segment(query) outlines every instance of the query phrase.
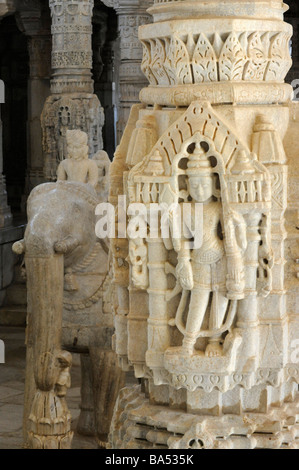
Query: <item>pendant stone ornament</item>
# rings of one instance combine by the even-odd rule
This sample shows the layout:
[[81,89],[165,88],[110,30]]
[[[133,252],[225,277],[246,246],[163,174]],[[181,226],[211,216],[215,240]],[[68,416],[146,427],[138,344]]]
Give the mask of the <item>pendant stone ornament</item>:
[[[296,347],[299,343],[298,278],[296,263],[299,257],[298,228],[299,197],[298,192],[299,169],[295,143],[299,117],[298,106],[291,100],[292,88],[283,81],[291,65],[288,46],[293,29],[282,20],[287,6],[279,1],[191,1],[157,0],[148,11],[153,17],[154,23],[140,27],[139,36],[144,51],[142,69],[150,84],[140,92],[141,105],[134,105],[110,171],[110,202],[116,206],[119,195],[125,194],[129,203],[143,203],[149,215],[153,203],[169,209],[169,237],[160,229],[153,238],[149,230],[142,236],[112,239],[111,246],[113,255],[115,350],[123,370],[133,370],[141,385],[123,389],[118,398],[110,431],[109,448],[183,449],[276,448],[298,448],[299,421],[298,390],[299,370]],[[171,211],[173,206],[190,211],[191,219],[183,218],[181,236],[174,236],[177,220]],[[201,244],[195,244],[193,224],[198,204],[202,209]]]

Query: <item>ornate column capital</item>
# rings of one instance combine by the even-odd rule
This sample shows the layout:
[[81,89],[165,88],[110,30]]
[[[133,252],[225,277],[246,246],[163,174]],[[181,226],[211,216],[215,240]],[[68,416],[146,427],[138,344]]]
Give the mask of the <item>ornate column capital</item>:
[[292,92],[291,87],[283,83],[286,75],[291,66],[289,43],[292,33],[292,27],[283,21],[283,14],[287,7],[283,2],[253,0],[217,2],[213,0],[206,2],[195,0],[191,1],[155,0],[155,4],[147,11],[153,15],[154,23],[139,28],[139,37],[143,46],[143,59],[141,68],[150,83],[149,87],[141,92],[140,98],[143,103],[171,106],[189,106],[194,99],[207,99],[214,104],[231,102],[250,103],[252,99],[262,103],[285,102],[289,100]]
[[137,9],[144,12],[150,7],[153,1],[143,0],[102,0],[102,4],[103,3],[108,7],[113,8],[119,13],[122,11],[126,11],[135,10]]
[[22,33],[29,37],[36,36],[50,36],[50,17],[49,10],[47,5],[42,3],[38,0],[26,0],[28,1],[15,0],[16,12],[16,19],[18,27]]
[[114,9],[118,8],[119,4],[120,4],[120,0],[101,0],[104,5],[110,8],[114,8]]
[[51,20],[48,7],[46,5],[42,5],[38,0],[29,0],[25,2],[17,1],[16,4],[17,9],[16,18],[18,27],[23,34],[28,37],[28,50],[30,58],[30,78],[38,78],[49,79],[51,74],[51,36],[50,32],[51,24]]

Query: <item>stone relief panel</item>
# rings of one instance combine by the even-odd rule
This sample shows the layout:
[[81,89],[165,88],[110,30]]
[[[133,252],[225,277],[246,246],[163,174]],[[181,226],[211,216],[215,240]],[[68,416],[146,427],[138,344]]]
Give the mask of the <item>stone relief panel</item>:
[[[180,284],[190,275],[197,287],[209,279],[207,272],[202,279],[193,265],[193,275],[188,262],[183,261],[194,255],[182,252],[178,241],[142,239],[129,239],[128,256],[130,267],[132,287],[138,291],[147,290],[149,295],[148,330],[148,348],[144,357],[144,373],[138,365],[138,375],[147,376],[148,367],[153,370],[155,385],[169,383],[179,389],[186,387],[190,390],[195,390],[199,387],[209,392],[215,388],[224,391],[233,388],[236,383],[256,384],[264,380],[258,374],[259,355],[255,349],[254,355],[247,338],[242,344],[240,329],[233,329],[243,316],[242,310],[250,308],[250,314],[246,321],[257,321],[257,300],[268,297],[272,289],[273,252],[271,247],[270,212],[277,193],[276,184],[269,171],[227,127],[208,104],[193,103],[185,114],[168,129],[153,147],[148,156],[131,170],[128,181],[128,192],[131,202],[148,204],[165,202],[169,206],[175,202],[188,203],[191,189],[181,179],[192,179],[193,170],[214,174],[218,172],[220,187],[226,188],[223,193],[217,190],[214,182],[212,192],[222,207],[221,218],[217,219],[217,204],[206,214],[209,226],[221,219],[226,241],[223,249],[215,229],[215,244],[225,256],[224,277],[227,291],[225,303],[220,301],[221,289],[218,294],[216,311],[223,306],[223,315],[206,306],[210,311],[210,321],[204,320],[202,326],[191,330],[189,335],[194,336],[185,349],[179,344],[187,335],[186,311],[199,303],[191,299],[194,287]],[[128,165],[139,134],[153,133],[155,118],[149,115],[136,123],[128,149]],[[219,358],[219,369],[232,371],[220,377],[205,370],[205,362],[215,356]],[[249,371],[244,371],[241,364],[237,365],[236,350],[245,347],[240,356],[242,365],[251,357],[255,357]],[[201,376],[195,377],[193,373],[180,373],[184,368],[182,361],[189,362],[188,353],[193,357],[190,363],[191,370],[202,370]],[[274,370],[268,381],[275,383],[282,380],[282,373]],[[127,327],[133,331],[136,312],[119,328]],[[213,156],[218,162],[214,170],[207,166],[207,159]],[[216,344],[225,332],[230,331],[220,350]],[[129,347],[128,353],[134,364],[135,353]],[[286,206],[282,206],[277,216],[280,221]],[[162,299],[162,286],[166,291],[164,305]],[[177,261],[169,254],[177,252]],[[221,275],[222,270],[218,267],[216,277]],[[171,275],[176,281],[169,284]],[[271,346],[263,344],[263,351]],[[205,153],[199,145],[205,144]],[[277,139],[273,130],[272,141]],[[196,145],[193,151],[188,150],[192,145]],[[187,290],[192,291],[189,300]],[[208,318],[206,309],[203,318]],[[117,264],[114,271],[117,278]],[[140,345],[137,350],[145,349]],[[196,341],[196,349],[192,352]],[[213,241],[204,242],[208,245]]]
[[45,157],[45,163],[44,170],[46,178],[50,180],[55,180],[57,167],[60,162],[67,157],[67,147],[66,134],[68,129],[80,129],[88,134],[89,138],[88,145],[89,143],[90,157],[103,147],[101,130],[104,123],[104,115],[103,110],[98,99],[95,95],[91,98],[86,96],[85,99],[79,96],[75,97],[53,95],[47,101],[41,117],[43,134],[43,149]]
[[[111,448],[198,448],[298,448],[297,440],[284,432],[285,423],[297,407],[299,367],[290,343],[298,336],[298,320],[294,312],[294,291],[297,280],[296,255],[295,203],[287,197],[287,185],[293,194],[297,175],[288,176],[287,167],[290,151],[296,160],[294,141],[290,134],[283,143],[288,126],[293,127],[292,137],[298,132],[290,114],[291,87],[283,82],[291,63],[289,52],[290,27],[283,22],[284,4],[270,1],[217,2],[157,0],[148,11],[153,15],[154,24],[140,27],[139,36],[143,46],[142,69],[150,84],[140,92],[141,108],[134,107],[112,165],[110,201],[116,207],[119,190],[128,197],[127,225],[136,224],[124,239],[113,240],[113,274],[115,285],[115,348],[123,371],[132,368],[142,386],[125,388],[120,394],[111,428],[109,444]],[[198,203],[203,213],[201,244],[195,245]],[[151,209],[158,206],[160,225],[151,233]],[[136,221],[131,203],[143,208]],[[295,212],[287,219],[292,231],[284,225],[288,210]],[[298,418],[292,421],[292,431],[297,432]],[[145,230],[138,232],[146,213]],[[190,218],[184,218],[183,208],[190,211]],[[286,152],[285,143],[292,149]]]

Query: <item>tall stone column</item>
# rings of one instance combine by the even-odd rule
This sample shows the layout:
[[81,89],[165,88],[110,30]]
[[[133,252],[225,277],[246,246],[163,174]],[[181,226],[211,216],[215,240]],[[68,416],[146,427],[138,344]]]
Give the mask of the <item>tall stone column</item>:
[[25,3],[20,1],[17,3],[18,11],[16,17],[19,29],[24,33],[27,38],[29,57],[29,64],[30,70],[28,84],[28,111],[27,134],[27,168],[26,183],[24,199],[26,199],[33,188],[39,184],[44,183],[43,166],[42,137],[42,131],[40,119],[44,104],[50,93],[51,61],[51,47],[50,16],[48,6],[33,0],[31,0]]
[[114,51],[117,33],[117,21],[116,14],[108,15],[99,4],[97,9],[95,7],[93,18],[93,55],[94,53],[93,73],[95,92],[101,103],[105,113],[105,124],[103,128],[103,140],[105,150],[112,159],[116,144],[116,126],[115,122],[116,98],[115,60]]
[[[7,203],[7,197],[5,176],[3,174],[3,160],[2,129],[1,112],[0,114],[0,229],[11,225],[12,219],[10,208]],[[14,12],[14,5],[12,5],[12,2],[7,1],[3,1],[0,5],[0,24],[3,17]],[[0,104],[5,102],[5,84],[1,79],[0,84]]]
[[41,113],[43,109],[43,104],[50,94],[51,55],[51,39],[50,35],[44,35],[30,36],[29,41],[30,75],[28,85],[28,96],[29,100],[28,107],[28,154],[29,158],[26,185],[26,193],[29,194],[33,187],[44,182],[43,167],[42,144],[42,132],[40,118]]
[[[7,202],[7,197],[5,177],[3,174],[3,147],[1,114],[0,116],[0,306],[1,307],[6,297],[7,289],[11,283],[13,278],[15,260],[14,255],[12,252],[12,243],[16,240],[22,238],[23,234],[23,227],[17,227],[12,225],[12,214]],[[15,14],[15,3],[11,0],[2,0],[0,3],[0,21],[5,16]],[[13,323],[9,318],[6,311],[2,311],[2,308],[0,308],[0,320],[1,324]],[[0,79],[0,104],[5,102],[5,83]]]
[[[12,217],[10,209],[7,203],[7,199],[6,184],[5,177],[3,174],[3,160],[2,137],[2,126],[1,115],[0,117],[0,229],[11,225]],[[0,86],[2,86],[2,83],[0,83]],[[0,103],[2,102],[0,99]]]
[[[128,291],[126,321],[119,321],[119,310],[124,311],[120,298],[114,297],[116,351],[124,368],[131,366],[141,383],[141,388],[129,386],[122,390],[112,423],[109,444],[112,449],[127,448],[212,449],[298,448],[298,420],[294,411],[298,406],[298,346],[299,330],[298,301],[298,148],[297,141],[299,112],[295,103],[291,103],[292,87],[284,82],[291,65],[289,43],[293,30],[283,19],[288,6],[278,0],[225,0],[156,0],[148,12],[153,15],[153,24],[143,25],[138,31],[144,50],[141,67],[150,84],[140,92],[141,104],[133,106],[126,128],[111,167],[110,201],[114,205],[122,190],[129,204],[128,219],[138,204],[138,216],[148,223],[143,231],[141,222],[128,229],[127,239],[113,239],[114,281],[116,287]],[[158,206],[163,208],[159,236],[149,217]],[[195,215],[199,205],[204,212],[200,222]],[[170,231],[163,232],[162,218],[169,223]],[[200,244],[196,238],[201,231],[203,236]],[[179,206],[179,218],[174,216]]]
[[92,66],[92,16],[94,0],[81,1],[77,0],[50,0],[50,5],[52,20],[52,66],[51,95],[46,102],[41,117],[43,136],[44,173],[47,180],[55,180],[57,164],[66,157],[66,131],[70,129],[79,128],[88,134],[89,140],[90,156],[102,148],[102,128],[104,121],[104,117],[100,102],[94,92],[91,70]]
[[103,0],[104,4],[115,9],[118,16],[118,24],[120,47],[119,94],[117,132],[117,140],[119,143],[129,117],[131,106],[139,101],[139,93],[142,88],[146,86],[147,82],[140,68],[140,63],[142,59],[142,47],[138,39],[138,27],[151,22],[151,17],[146,13],[146,9],[151,5],[152,1],[140,0]]

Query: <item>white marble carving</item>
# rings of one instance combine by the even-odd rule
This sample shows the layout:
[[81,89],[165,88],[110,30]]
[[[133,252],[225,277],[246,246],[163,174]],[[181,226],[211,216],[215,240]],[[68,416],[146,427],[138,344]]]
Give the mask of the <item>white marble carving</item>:
[[66,148],[66,131],[73,129],[80,129],[88,134],[89,155],[90,157],[103,147],[102,134],[102,129],[104,122],[104,113],[97,96],[93,94],[94,88],[91,76],[92,60],[92,47],[91,43],[92,29],[92,16],[94,1],[72,1],[50,0],[50,4],[52,19],[52,64],[51,96],[46,100],[41,118],[43,138],[44,170],[45,179],[55,181],[58,164],[67,157]]
[[28,304],[27,321],[27,352],[24,421],[25,447],[40,449],[70,449],[72,440],[71,419],[65,396],[70,383],[71,352],[82,353],[81,412],[77,429],[84,434],[95,434],[100,446],[105,446],[114,404],[119,390],[123,384],[123,375],[117,364],[116,357],[112,349],[113,322],[110,305],[107,301],[107,293],[110,287],[109,266],[109,248],[105,241],[97,238],[95,232],[95,209],[98,203],[105,200],[108,188],[109,164],[102,155],[101,162],[106,171],[99,172],[96,161],[88,158],[88,135],[80,130],[67,130],[67,143],[68,159],[62,161],[58,168],[58,182],[38,185],[30,194],[27,205],[28,221],[24,239],[12,245],[17,254],[24,253],[27,278]]
[[98,174],[98,166],[94,161],[88,158],[88,135],[80,130],[69,130],[66,132],[67,154],[67,158],[60,163],[57,170],[57,179],[62,181],[65,180],[75,181],[83,183],[87,183],[94,187],[98,184],[99,175]]
[[[251,0],[244,3],[159,0],[148,10],[153,15],[154,24],[140,27],[139,36],[144,48],[142,69],[151,84],[140,93],[141,104],[133,107],[110,171],[110,202],[116,206],[118,195],[125,194],[129,203],[143,204],[148,215],[153,204],[190,209],[191,221],[183,219],[181,236],[173,236],[179,219],[172,215],[169,220],[169,237],[161,231],[151,237],[150,222],[145,236],[114,239],[111,243],[113,253],[115,348],[123,370],[133,369],[143,387],[129,387],[120,392],[110,432],[110,448],[169,448],[173,449],[222,448],[298,448],[298,366],[296,346],[299,342],[298,295],[298,211],[296,141],[298,110],[290,101],[291,87],[283,82],[290,65],[288,46],[291,30],[283,21],[284,4]],[[195,246],[194,220],[197,203],[202,207],[202,244]]]

